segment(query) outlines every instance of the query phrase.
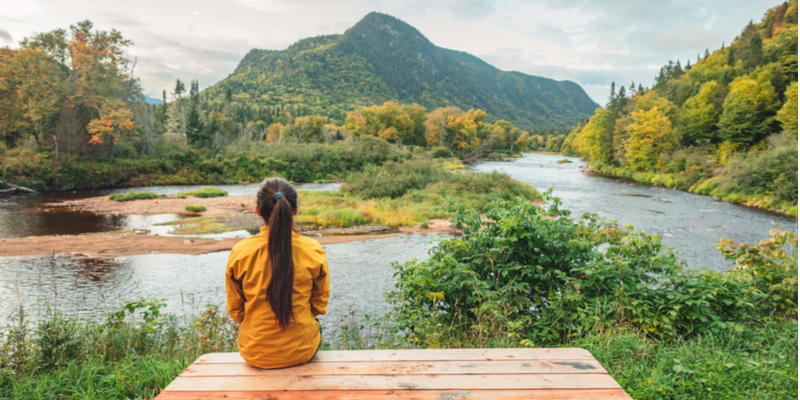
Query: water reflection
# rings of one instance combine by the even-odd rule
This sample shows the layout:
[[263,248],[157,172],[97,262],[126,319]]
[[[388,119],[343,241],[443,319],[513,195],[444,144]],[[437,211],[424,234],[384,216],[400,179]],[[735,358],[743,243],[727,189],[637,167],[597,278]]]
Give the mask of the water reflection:
[[[35,318],[44,314],[46,305],[86,318],[97,319],[121,306],[123,302],[146,298],[167,298],[167,311],[184,317],[198,315],[206,304],[216,304],[225,307],[224,273],[229,252],[220,252],[194,256],[174,254],[151,254],[112,259],[85,259],[59,255],[40,257],[0,257],[0,328],[8,323],[8,318],[21,305],[25,306],[27,313]],[[382,294],[394,288],[392,260],[403,262],[413,258],[424,259],[437,237],[425,235],[409,235],[369,241],[337,244],[324,246],[328,258],[331,277],[331,296],[328,314],[322,318],[323,325],[329,332],[337,327],[341,318],[349,312],[382,314],[389,310]]]
[[[165,214],[146,216],[131,215],[123,216],[100,215],[64,207],[50,207],[45,204],[63,201],[131,192],[140,192],[144,191],[167,195],[209,187],[220,187],[231,195],[255,195],[258,184],[247,185],[221,185],[157,186],[100,190],[43,193],[4,197],[0,197],[0,239],[31,236],[75,234],[105,232],[120,229],[140,229],[147,228],[159,223],[173,221],[183,217],[177,214]],[[334,191],[341,187],[340,183],[306,183],[296,185],[298,189],[318,191]]]

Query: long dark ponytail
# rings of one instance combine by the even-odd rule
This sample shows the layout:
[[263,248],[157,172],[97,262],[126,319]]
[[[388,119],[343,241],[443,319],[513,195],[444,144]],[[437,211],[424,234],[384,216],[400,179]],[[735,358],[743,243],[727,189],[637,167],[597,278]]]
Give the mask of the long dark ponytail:
[[269,260],[271,267],[271,278],[266,291],[266,298],[275,315],[281,329],[285,329],[293,317],[292,306],[292,298],[294,275],[294,269],[292,251],[293,212],[297,207],[297,193],[290,183],[280,178],[267,178],[260,184],[257,194],[257,206],[262,217],[269,228],[268,244],[267,248]]

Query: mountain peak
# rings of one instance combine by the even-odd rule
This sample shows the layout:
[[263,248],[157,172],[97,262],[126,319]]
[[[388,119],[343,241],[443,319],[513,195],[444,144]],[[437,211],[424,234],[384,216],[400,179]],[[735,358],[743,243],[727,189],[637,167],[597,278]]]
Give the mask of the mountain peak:
[[437,47],[414,27],[395,17],[377,12],[370,12],[342,35],[330,35],[304,39],[281,51],[262,51],[248,54],[230,77],[209,89],[211,98],[224,95],[223,84],[231,89],[238,98],[269,106],[293,104],[309,109],[316,109],[335,120],[343,120],[345,114],[355,106],[378,104],[391,100],[407,103],[418,103],[429,109],[446,106],[455,106],[465,109],[483,109],[492,118],[507,120],[523,128],[559,128],[569,126],[592,114],[597,106],[577,84],[568,81],[558,82],[550,79],[518,73],[503,72],[470,54]]

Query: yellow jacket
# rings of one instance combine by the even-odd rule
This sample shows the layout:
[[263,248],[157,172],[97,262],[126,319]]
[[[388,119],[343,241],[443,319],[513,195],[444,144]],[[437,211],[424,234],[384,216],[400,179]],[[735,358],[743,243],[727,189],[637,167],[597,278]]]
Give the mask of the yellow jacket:
[[321,341],[320,328],[315,316],[326,313],[329,297],[329,282],[327,261],[324,251],[318,242],[296,233],[292,233],[292,252],[294,264],[294,279],[292,300],[293,317],[285,331],[281,330],[266,299],[266,291],[271,275],[267,253],[268,227],[262,227],[260,234],[243,240],[234,246],[229,257],[226,273],[227,303],[228,311],[234,321],[241,322],[238,343],[239,353],[249,365],[263,369],[281,368],[305,363],[313,357]]

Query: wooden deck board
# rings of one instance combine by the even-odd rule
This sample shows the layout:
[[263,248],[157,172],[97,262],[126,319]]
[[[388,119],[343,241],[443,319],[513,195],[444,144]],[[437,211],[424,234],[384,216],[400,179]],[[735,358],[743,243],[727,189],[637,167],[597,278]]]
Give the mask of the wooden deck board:
[[516,374],[514,375],[349,375],[333,376],[329,375],[315,376],[266,376],[178,377],[164,390],[242,390],[372,390],[431,390],[442,389],[467,390],[490,389],[587,389],[591,388],[612,389],[621,388],[609,374]]
[[178,377],[158,396],[157,400],[220,399],[234,400],[247,399],[294,400],[324,399],[329,400],[362,400],[380,398],[403,400],[432,400],[451,399],[455,400],[524,399],[631,399],[621,387],[585,349],[563,348],[559,349],[456,349],[408,350],[321,351],[309,363],[291,368],[264,370],[248,366],[238,353],[212,353],[201,356]]
[[180,376],[184,377],[217,376],[264,376],[329,375],[395,375],[452,374],[468,375],[477,374],[526,374],[539,373],[580,374],[593,373],[608,374],[596,360],[561,360],[493,361],[481,361],[384,361],[348,362],[322,362],[310,363],[290,368],[265,370],[252,367],[244,363],[224,363],[212,364],[196,363],[187,368]]
[[[553,348],[549,349],[537,348],[522,348],[518,349],[449,349],[413,350],[364,350],[342,351],[329,351],[319,352],[310,362],[370,361],[461,361],[484,360],[488,361],[507,360],[594,360],[594,358],[587,350],[578,348]],[[238,353],[209,353],[200,357],[195,363],[220,363],[245,362]]]
[[243,400],[247,399],[272,400],[371,400],[375,399],[404,400],[526,400],[534,399],[539,400],[631,400],[623,389],[597,389],[579,390],[559,389],[545,390],[475,390],[471,391],[457,390],[422,390],[406,391],[378,390],[323,392],[324,396],[318,391],[246,391],[212,392],[191,391],[183,392],[164,392],[157,398],[161,400]]

